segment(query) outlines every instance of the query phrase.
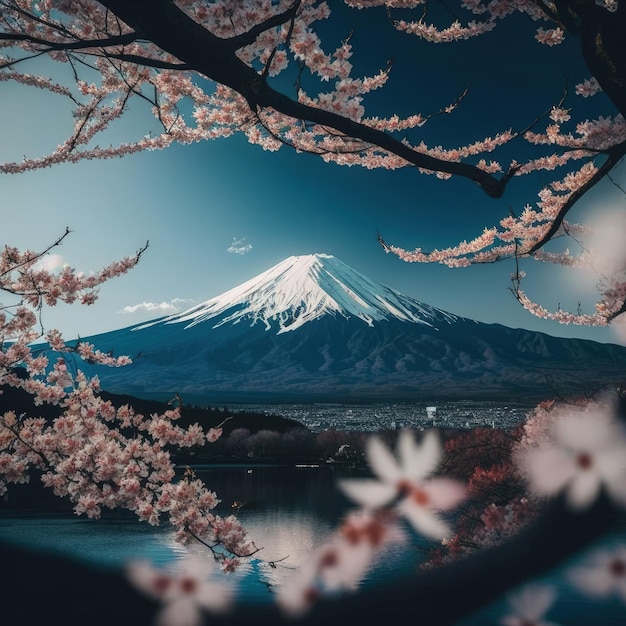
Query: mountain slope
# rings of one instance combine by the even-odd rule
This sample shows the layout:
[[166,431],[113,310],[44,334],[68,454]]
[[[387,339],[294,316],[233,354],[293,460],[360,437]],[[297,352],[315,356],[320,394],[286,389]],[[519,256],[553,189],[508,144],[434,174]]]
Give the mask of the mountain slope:
[[441,311],[368,279],[330,255],[311,255],[289,258],[244,284],[182,313],[88,339],[102,350],[131,356],[135,363],[122,369],[112,369],[74,364],[100,376],[104,388],[112,392],[163,398],[178,392],[188,401],[203,402],[337,400],[406,400],[442,398],[538,398],[558,392],[568,393],[626,379],[626,348],[589,341],[557,338],[540,333],[477,322]]
[[453,322],[457,317],[423,304],[396,291],[372,281],[331,255],[314,254],[290,257],[254,278],[218,296],[179,314],[140,326],[144,328],[159,323],[184,323],[187,328],[208,321],[215,327],[225,324],[250,321],[251,325],[262,322],[268,330],[276,325],[279,333],[296,330],[306,323],[328,315],[359,318],[371,326],[376,321],[392,319],[430,325],[445,319]]

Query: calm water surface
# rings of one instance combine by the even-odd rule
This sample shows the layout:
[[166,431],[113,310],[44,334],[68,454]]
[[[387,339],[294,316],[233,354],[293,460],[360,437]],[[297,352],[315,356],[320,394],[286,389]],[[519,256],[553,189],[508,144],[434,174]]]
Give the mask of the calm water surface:
[[[280,584],[302,564],[313,549],[323,543],[337,526],[339,520],[351,506],[336,487],[337,478],[363,476],[362,472],[323,466],[313,467],[232,465],[228,466],[202,466],[195,468],[199,477],[223,499],[215,512],[225,516],[233,512],[232,503],[243,503],[238,515],[256,544],[263,547],[257,559],[253,559],[236,573],[239,601],[261,603],[273,601],[271,588]],[[69,514],[50,516],[44,510],[24,515],[0,509],[0,538],[20,544],[52,550],[107,567],[122,567],[130,558],[145,558],[156,564],[167,564],[189,552],[207,553],[200,545],[183,548],[173,540],[173,531],[166,527],[152,527],[129,518],[111,518],[91,520]],[[583,598],[565,582],[563,567],[540,581],[558,587],[559,600],[546,618],[563,626],[576,626],[626,624],[626,607],[618,601],[596,602]],[[362,588],[414,572],[423,558],[423,551],[433,544],[412,534],[408,545],[390,547],[363,581]],[[508,610],[506,598],[463,621],[458,626],[486,626],[499,623]],[[626,528],[621,528],[600,542],[602,546],[626,542]],[[280,561],[275,568],[269,566],[268,561]]]
[[[271,587],[280,583],[302,564],[313,549],[325,542],[350,504],[335,487],[338,477],[363,476],[361,471],[324,467],[262,466],[231,466],[201,466],[194,468],[198,476],[223,499],[215,512],[225,517],[234,512],[233,502],[243,503],[237,515],[248,531],[250,537],[262,550],[236,574],[239,594],[247,603],[272,601]],[[207,553],[202,546],[181,547],[173,538],[173,531],[166,527],[153,527],[130,518],[93,520],[69,515],[50,517],[41,511],[27,515],[5,514],[0,517],[0,537],[24,545],[52,550],[107,567],[121,567],[131,558],[145,558],[156,564],[164,564],[180,558],[189,552]],[[416,569],[421,549],[429,544],[415,536],[415,546],[391,546],[366,579],[363,585],[374,584],[384,578],[406,575]],[[268,561],[281,561],[273,568]]]

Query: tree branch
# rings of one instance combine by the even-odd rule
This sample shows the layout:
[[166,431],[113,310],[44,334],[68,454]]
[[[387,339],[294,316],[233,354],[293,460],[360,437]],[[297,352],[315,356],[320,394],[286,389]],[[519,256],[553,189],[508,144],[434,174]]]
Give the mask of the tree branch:
[[511,172],[499,179],[470,164],[451,162],[418,152],[387,134],[332,112],[318,109],[293,100],[268,86],[266,79],[238,58],[231,49],[227,40],[220,39],[198,24],[169,0],[99,0],[102,5],[109,8],[138,33],[201,74],[232,89],[244,97],[252,110],[269,107],[296,120],[305,120],[334,129],[350,137],[359,139],[398,156],[414,166],[428,170],[447,173],[469,179],[476,183],[490,196],[496,198],[502,195],[510,178]]
[[108,58],[114,58],[119,60],[149,67],[152,67],[160,69],[177,70],[187,70],[191,68],[187,63],[172,63],[168,62],[132,54],[114,53],[105,52],[104,56]]
[[300,6],[302,0],[296,0],[292,6],[284,12],[271,17],[253,27],[249,31],[225,40],[226,44],[233,52],[247,45],[254,43],[259,34],[271,28],[284,24],[294,18]]
[[100,47],[104,48],[109,46],[124,45],[134,42],[138,39],[137,33],[129,33],[104,39],[82,40],[71,42],[52,42],[48,40],[38,38],[30,35],[13,33],[0,33],[0,41],[21,41],[46,46],[50,51],[55,50],[78,50],[86,48],[96,48]]
[[527,251],[523,254],[531,254],[544,246],[556,233],[560,227],[566,215],[582,197],[604,178],[608,173],[621,159],[626,153],[626,142],[616,146],[610,151],[607,159],[594,175],[585,183],[575,190],[561,208],[545,235]]
[[17,269],[27,264],[40,259],[44,256],[54,248],[60,246],[64,239],[69,236],[71,232],[70,228],[66,227],[62,235],[59,236],[54,242],[50,244],[44,249],[30,258],[12,266],[4,272],[0,272],[0,277],[4,276]]

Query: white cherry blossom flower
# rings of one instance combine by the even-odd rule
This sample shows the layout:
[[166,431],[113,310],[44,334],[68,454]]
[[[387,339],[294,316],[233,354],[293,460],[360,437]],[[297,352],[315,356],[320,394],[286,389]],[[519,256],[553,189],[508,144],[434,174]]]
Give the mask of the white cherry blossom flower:
[[584,593],[600,598],[605,598],[615,594],[626,604],[626,545],[621,545],[611,550],[598,550],[590,556],[586,564],[574,568],[569,572],[568,577],[574,585]]
[[397,523],[396,517],[382,512],[373,512],[365,510],[357,510],[347,515],[340,528],[333,542],[323,547],[318,559],[320,576],[326,588],[331,590],[344,589],[356,589],[375,559],[390,543],[406,543],[407,538]]
[[276,601],[278,606],[285,615],[294,618],[300,617],[304,614],[313,606],[320,596],[320,592],[317,585],[318,571],[319,571],[317,559],[311,558],[305,562],[301,569],[293,576],[289,577],[284,584],[280,585],[276,588]]
[[575,85],[575,92],[576,94],[586,98],[594,95],[603,90],[594,76],[589,79],[587,79],[580,83]]
[[520,465],[529,482],[531,491],[537,495],[551,497],[565,490],[567,504],[574,510],[582,510],[592,505],[603,487],[616,504],[626,507],[626,437],[623,430],[606,412],[590,412],[581,414],[573,414],[556,421],[551,431],[552,435],[551,442],[526,451],[520,459]]
[[544,620],[544,616],[555,601],[556,594],[552,587],[535,585],[526,587],[517,593],[513,594],[509,597],[509,601],[511,608],[511,613],[500,620],[501,626],[558,626],[558,624]]
[[328,540],[313,552],[297,573],[292,576],[282,585],[277,588],[276,595],[278,604],[285,614],[294,617],[302,615],[320,598],[329,593],[356,590],[375,560],[390,543],[405,543],[407,539],[406,535],[397,523],[397,517],[385,511],[369,511],[361,509],[348,514],[337,532],[333,533]]
[[420,443],[416,442],[412,434],[407,428],[398,433],[398,459],[377,436],[370,437],[366,445],[366,457],[371,468],[378,479],[347,479],[339,482],[339,487],[351,498],[366,509],[376,509],[397,502],[396,508],[411,524],[417,531],[430,538],[440,540],[449,535],[448,525],[434,512],[440,510],[449,510],[458,504],[465,496],[465,487],[457,481],[444,478],[435,478],[425,479],[435,471],[441,459],[442,450],[440,441],[435,431],[427,431]]
[[157,626],[199,626],[202,622],[202,610],[217,613],[222,613],[228,610],[232,602],[233,594],[233,587],[225,583],[209,579],[215,569],[210,557],[204,558],[197,555],[190,555],[176,562],[172,568],[168,570],[153,567],[150,563],[142,561],[131,561],[127,567],[127,577],[140,590],[163,603],[163,607],[157,615],[156,622]]

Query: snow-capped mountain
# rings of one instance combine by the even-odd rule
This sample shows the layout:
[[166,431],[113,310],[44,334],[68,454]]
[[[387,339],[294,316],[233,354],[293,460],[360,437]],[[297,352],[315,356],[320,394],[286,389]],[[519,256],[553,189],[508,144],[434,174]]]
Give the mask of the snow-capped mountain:
[[374,282],[330,255],[319,254],[291,257],[241,285],[184,312],[87,339],[99,349],[116,355],[127,354],[134,364],[121,368],[92,367],[76,360],[74,365],[99,376],[105,391],[166,399],[179,392],[187,402],[213,404],[221,402],[391,400],[497,398],[542,398],[558,393],[587,391],[608,384],[617,384],[626,379],[626,348],[583,340],[557,338],[541,333],[478,322],[442,311]]
[[262,323],[268,331],[273,329],[279,333],[293,331],[312,321],[328,315],[359,318],[370,326],[376,321],[394,319],[432,326],[445,320],[451,322],[459,318],[424,304],[371,280],[331,255],[322,254],[289,257],[256,277],[222,294],[184,312],[137,327],[142,329],[158,323],[184,323],[186,328],[209,321],[215,329],[220,325],[245,321],[251,324]]

